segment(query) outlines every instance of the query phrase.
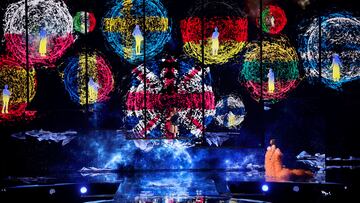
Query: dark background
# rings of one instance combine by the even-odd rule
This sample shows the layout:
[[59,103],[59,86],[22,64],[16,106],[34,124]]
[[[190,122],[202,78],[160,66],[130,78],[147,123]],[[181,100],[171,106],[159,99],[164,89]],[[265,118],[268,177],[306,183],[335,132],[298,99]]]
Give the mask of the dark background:
[[[102,33],[102,18],[111,7],[111,2],[95,0],[64,0],[72,16],[79,11],[90,11],[94,13],[97,21],[96,29],[86,36],[79,34],[77,40],[56,63],[58,68],[54,69],[49,69],[39,66],[35,67],[38,84],[35,99],[29,104],[28,109],[37,111],[37,117],[31,121],[22,120],[11,122],[0,122],[0,145],[2,156],[11,156],[8,152],[13,146],[9,145],[11,133],[27,130],[40,129],[55,131],[64,131],[69,129],[83,131],[113,129],[121,129],[125,127],[124,116],[125,96],[130,86],[130,73],[134,66],[121,59],[108,45]],[[225,142],[222,147],[255,148],[264,149],[267,145],[270,138],[277,138],[279,147],[290,157],[305,149],[312,154],[317,152],[324,153],[328,156],[337,156],[346,157],[350,155],[359,156],[358,144],[355,140],[360,129],[358,116],[360,112],[359,80],[344,85],[342,91],[337,91],[326,87],[320,83],[311,84],[304,78],[295,90],[290,93],[289,97],[271,106],[271,110],[265,112],[262,102],[257,102],[252,99],[238,79],[240,68],[237,64],[228,63],[223,65],[210,65],[213,82],[213,88],[217,102],[221,96],[230,94],[241,95],[247,111],[247,116],[240,130],[234,130],[240,135]],[[63,85],[59,73],[64,64],[65,59],[76,54],[86,45],[89,50],[97,50],[104,54],[111,65],[115,83],[115,90],[109,95],[110,100],[103,104],[98,105],[100,110],[93,112],[88,112],[85,107],[71,101]],[[353,12],[354,16],[359,16],[355,6],[356,0],[336,0],[309,1],[310,5],[303,10],[296,0],[290,1],[264,1],[264,6],[268,3],[278,5],[285,10],[288,21],[284,29],[281,33],[289,38],[292,45],[297,49],[299,45],[298,39],[299,31],[298,26],[304,21],[331,11],[346,11]],[[180,20],[192,15],[190,11],[197,6],[201,6],[201,0],[197,4],[190,0],[172,1],[162,1],[172,23],[172,36],[162,52],[157,58],[167,54],[177,57],[183,54],[180,27]],[[260,3],[250,0],[231,1],[233,5],[238,7],[247,15],[249,22],[249,41],[260,40],[260,30],[256,27],[255,19],[259,13],[257,9]],[[0,17],[4,15],[7,5],[15,1],[3,0],[0,3]],[[231,131],[217,126],[213,123],[208,127],[208,131]],[[1,54],[6,55],[5,41],[1,40]],[[302,63],[298,64],[303,75]],[[0,35],[3,39],[3,29],[0,29]],[[264,33],[264,37],[272,37],[265,33]],[[43,149],[44,153],[52,149]],[[205,11],[206,16],[212,13]],[[205,142],[202,146],[206,146]]]

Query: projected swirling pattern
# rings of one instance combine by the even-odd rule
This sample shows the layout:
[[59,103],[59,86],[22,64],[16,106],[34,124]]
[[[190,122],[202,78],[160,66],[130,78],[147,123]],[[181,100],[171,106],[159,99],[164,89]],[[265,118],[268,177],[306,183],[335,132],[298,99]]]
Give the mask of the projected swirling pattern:
[[[146,51],[146,58],[151,59],[162,51],[164,45],[170,38],[171,29],[169,25],[169,20],[167,16],[167,11],[159,0],[152,0],[146,1],[145,6],[142,0],[124,0],[119,2],[108,12],[103,20],[103,33],[110,45],[115,51],[119,55],[124,59],[131,63],[137,63],[143,61],[144,57],[144,50]],[[140,30],[146,42],[146,48],[145,50],[143,40],[140,48],[140,53],[136,54],[136,45],[133,32],[136,25],[140,25]],[[144,6],[146,14],[144,14]],[[145,23],[144,20],[144,15],[145,15]]]
[[[28,11],[29,22],[28,26],[29,36],[29,59],[30,63],[40,63],[50,65],[63,55],[66,49],[73,43],[74,39],[72,35],[73,25],[73,20],[65,4],[59,0],[29,0],[28,3],[29,8]],[[4,26],[6,45],[6,49],[15,57],[22,61],[26,61],[25,30],[25,1],[19,1],[19,2],[11,4],[7,7],[4,22],[5,22]]]
[[[184,47],[183,46],[184,51],[187,55],[196,59],[202,62],[202,44],[204,41],[204,64],[221,64],[227,62],[243,49],[248,37],[247,30],[248,32],[248,21],[245,15],[238,9],[224,3],[217,2],[216,5],[225,9],[231,10],[232,16],[221,16],[205,17],[202,19],[195,16],[201,16],[200,10],[196,8],[191,14],[191,17],[181,20],[180,25]],[[215,27],[217,27],[219,32],[218,41],[218,49],[217,54],[213,54],[213,41],[212,37]],[[212,5],[205,4],[205,8]],[[202,27],[202,20],[204,23],[204,27]],[[202,34],[204,34],[204,38],[202,40]]]
[[86,15],[87,23],[87,32],[92,32],[95,28],[96,24],[96,20],[95,16],[92,12],[88,12],[82,11],[81,12],[77,12],[75,16],[74,15],[74,20],[73,25],[74,23],[74,29],[78,32],[82,33],[83,35],[85,32],[85,13],[87,16]]
[[[8,85],[9,89],[11,93],[9,103],[9,114],[0,114],[1,117],[5,117],[6,115],[15,116],[19,116],[23,114],[27,105],[27,73],[26,69],[22,66],[15,60],[8,57],[2,57],[0,60],[0,85],[1,93],[5,85]],[[29,98],[30,102],[34,97],[36,92],[36,80],[35,71],[32,67],[29,71]],[[0,96],[0,104],[1,110],[3,106],[2,96]]]
[[[263,75],[261,75],[260,64],[260,46],[256,43],[254,43],[248,47],[248,50],[244,57],[243,69],[241,73],[242,78],[244,81],[245,86],[248,90],[253,98],[258,101],[261,99],[261,89],[263,90],[262,92],[263,100],[271,102],[275,102],[286,97],[290,90],[295,88],[300,80],[300,77],[298,67],[298,57],[295,49],[289,44],[288,40],[282,37],[276,40],[268,41],[263,41],[263,51],[262,55],[263,61]],[[271,68],[273,72],[273,91],[270,90],[269,74]],[[263,84],[261,88],[261,79]]]
[[[128,140],[126,135],[122,132],[116,133],[113,131],[105,131],[94,131],[86,132],[85,136],[77,136],[75,143],[79,143],[75,150],[68,150],[69,156],[77,157],[76,168],[80,165],[88,167],[93,166],[100,168],[119,170],[167,170],[172,169],[176,170],[187,169],[236,169],[245,169],[250,164],[261,165],[263,161],[263,151],[258,148],[242,148],[242,149],[230,147],[230,148],[223,147],[217,148],[192,147],[184,142],[186,140],[173,140],[165,139],[160,140],[148,139]],[[150,146],[151,149],[145,150],[149,147],[138,147],[141,146]]]
[[243,121],[245,117],[246,114],[245,107],[242,101],[239,97],[232,95],[231,95],[223,97],[220,101],[217,102],[216,107],[216,111],[215,118],[218,124],[225,127],[230,129],[234,129],[238,128]]
[[[150,62],[145,67],[141,65],[137,67],[132,71],[133,75],[132,86],[128,92],[126,104],[127,108],[127,123],[134,133],[134,138],[167,138],[171,139],[180,137],[187,138],[201,137],[205,126],[210,123],[215,112],[215,105],[214,96],[211,85],[211,78],[208,67],[205,71],[205,92],[202,91],[202,82],[201,78],[202,72],[201,68],[192,63],[186,62],[182,60],[177,60],[172,57],[161,62],[156,61]],[[174,135],[169,128],[174,122],[179,131],[179,135]],[[144,82],[146,79],[146,107],[144,104]],[[203,125],[203,105],[205,114],[204,118],[205,122]],[[143,119],[146,111],[146,121]],[[202,102],[204,96],[205,103]],[[146,75],[143,74],[146,70]]]
[[88,104],[92,104],[96,103],[103,102],[109,99],[108,94],[113,90],[114,86],[114,82],[112,74],[110,65],[103,57],[99,52],[93,52],[88,54],[87,58],[89,80],[93,79],[93,82],[87,82],[86,73],[86,58],[85,53],[80,53],[79,57],[72,57],[67,60],[67,64],[64,70],[63,77],[65,88],[68,92],[70,96],[73,101],[82,105],[86,104],[86,90],[88,87]]
[[[321,17],[321,74],[322,82],[327,86],[335,89],[341,86],[341,84],[360,78],[360,20],[347,13],[334,13]],[[306,30],[300,37],[301,41],[299,51],[303,60],[307,76],[309,76],[310,81],[312,81],[317,77],[319,77],[319,70],[318,66],[319,58],[319,25],[318,18],[315,18]],[[338,80],[334,75],[334,66],[340,68],[339,73],[340,77]],[[336,60],[334,55],[338,55]]]
[[[263,31],[272,34],[277,34],[281,32],[285,26],[287,22],[286,14],[285,14],[284,10],[277,6],[271,5],[265,7],[261,14],[262,22],[262,26],[261,26]],[[258,23],[259,25],[259,21],[258,19]]]

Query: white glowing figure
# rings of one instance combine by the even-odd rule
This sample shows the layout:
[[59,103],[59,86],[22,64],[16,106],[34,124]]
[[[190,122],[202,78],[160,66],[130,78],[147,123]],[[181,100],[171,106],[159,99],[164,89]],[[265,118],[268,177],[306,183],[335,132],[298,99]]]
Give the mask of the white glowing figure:
[[[304,62],[304,68],[311,81],[319,77],[320,73],[323,79],[322,81],[329,87],[336,89],[343,83],[358,79],[360,75],[360,19],[349,14],[345,13],[333,13],[326,16],[322,16],[321,21],[321,43],[319,43],[319,23],[316,17],[309,26],[304,27],[304,31],[301,35],[302,41],[303,39],[302,45],[299,49],[302,58]],[[320,57],[321,59],[321,74],[318,66]],[[319,44],[321,44],[321,53],[319,56]]]
[[216,26],[212,35],[212,55],[216,55],[218,54],[219,44],[219,34],[218,29]]
[[42,26],[40,29],[39,36],[40,34],[40,38],[39,51],[40,56],[44,57],[46,56],[47,46],[47,36],[46,36],[47,34],[45,28]]
[[2,93],[2,99],[3,101],[2,114],[6,113],[5,114],[9,113],[8,112],[8,107],[11,93],[8,89],[8,85],[5,85],[3,90]]
[[334,55],[333,53],[332,60],[332,66],[331,64],[332,75],[333,81],[336,82],[340,81],[341,74],[341,70],[342,66],[339,55],[335,53]]
[[98,90],[100,87],[100,85],[91,78],[90,77],[88,84],[88,96],[90,101],[97,101],[98,95]]
[[275,20],[274,16],[271,16],[270,21],[271,27],[274,27],[275,25]]
[[232,128],[234,128],[237,124],[238,126],[237,119],[236,115],[234,115],[231,111],[230,111],[227,116],[228,118],[228,120],[227,127]]
[[141,49],[141,43],[144,39],[144,38],[141,32],[140,27],[139,25],[136,25],[132,34],[135,39],[136,48],[135,49],[136,55],[140,55]]
[[275,76],[273,71],[270,67],[267,77],[268,77],[268,93],[274,93],[275,87]]
[[227,128],[231,129],[235,129],[239,127],[240,127],[240,125],[244,120],[246,113],[244,104],[240,98],[236,96],[232,95],[228,95],[230,96],[223,97],[220,101],[217,102],[216,107],[216,111],[215,118],[218,124]]

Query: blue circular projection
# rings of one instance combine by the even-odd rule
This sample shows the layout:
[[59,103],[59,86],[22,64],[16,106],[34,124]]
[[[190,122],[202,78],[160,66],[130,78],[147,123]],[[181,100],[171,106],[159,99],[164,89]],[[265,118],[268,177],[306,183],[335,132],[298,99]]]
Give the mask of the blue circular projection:
[[110,45],[120,57],[129,62],[134,64],[144,61],[144,51],[145,53],[146,59],[150,59],[161,52],[165,44],[170,38],[171,29],[169,25],[169,20],[167,16],[167,11],[159,0],[152,0],[146,1],[145,6],[142,0],[122,0],[115,5],[105,16],[103,20],[103,33]]
[[[321,74],[322,82],[327,86],[335,89],[341,86],[342,84],[359,78],[360,74],[360,20],[347,13],[333,13],[322,17],[321,18],[321,37],[320,41],[321,45]],[[319,77],[320,73],[318,65],[319,61],[319,23],[318,18],[315,18],[305,32],[300,36],[301,44],[299,51],[304,62],[304,68],[311,81],[315,78]]]
[[[80,53],[76,56],[68,58],[66,62],[66,66],[63,73],[63,79],[65,87],[70,97],[74,102],[84,105],[88,102],[88,104],[93,104],[103,102],[109,99],[109,94],[114,88],[114,81],[110,66],[101,53],[95,51],[88,54],[87,59],[88,66],[87,67],[87,73],[86,70],[86,57],[84,53]],[[87,80],[87,74],[89,77]]]
[[239,128],[240,125],[244,120],[246,113],[244,104],[240,98],[234,95],[229,95],[224,97],[219,101],[217,102],[216,107],[216,111],[215,118],[217,122],[220,126],[223,126],[230,129],[234,129]]

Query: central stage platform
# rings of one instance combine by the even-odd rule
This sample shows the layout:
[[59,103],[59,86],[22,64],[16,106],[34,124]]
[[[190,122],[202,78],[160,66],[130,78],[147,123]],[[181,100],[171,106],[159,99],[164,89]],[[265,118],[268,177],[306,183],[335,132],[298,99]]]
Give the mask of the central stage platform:
[[[322,176],[320,181],[315,178],[307,181],[281,181],[275,182],[266,180],[263,172],[245,171],[185,171],[167,171],[125,172],[118,173],[110,172],[88,172],[64,173],[51,176],[27,177],[8,177],[3,179],[1,185],[1,202],[18,202],[26,200],[28,202],[128,202],[145,203],[149,202],[156,203],[195,202],[193,203],[228,202],[234,203],[241,202],[346,202],[355,195],[356,187],[355,183],[348,183],[344,177],[344,182],[325,181]],[[354,178],[359,171],[353,170],[349,171],[343,171],[349,178]],[[339,176],[341,171],[335,171]]]

